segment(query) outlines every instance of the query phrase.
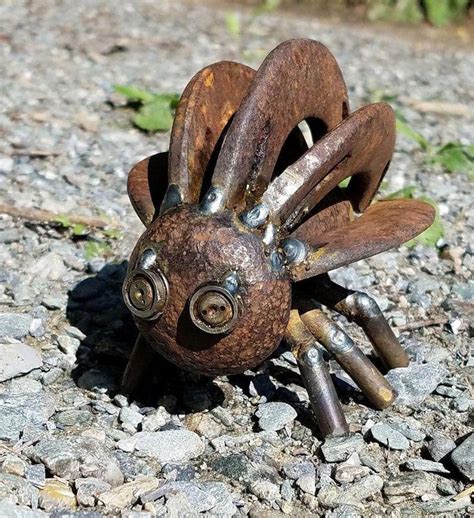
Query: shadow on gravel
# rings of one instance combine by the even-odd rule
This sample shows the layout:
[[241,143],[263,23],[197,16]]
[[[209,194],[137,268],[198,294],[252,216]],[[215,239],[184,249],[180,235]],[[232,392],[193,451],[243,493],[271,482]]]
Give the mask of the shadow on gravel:
[[[138,333],[130,313],[123,302],[121,291],[127,268],[127,262],[106,264],[98,273],[79,282],[69,293],[67,315],[70,324],[76,327],[85,335],[77,352],[77,366],[73,372],[73,380],[83,388],[101,387],[113,395],[120,392],[120,381]],[[193,413],[225,404],[225,394],[213,379],[183,371],[156,353],[154,362],[146,376],[142,388],[133,398],[145,406],[163,406],[171,413]],[[264,396],[267,401],[281,401],[291,404],[298,412],[298,420],[306,427],[311,429],[315,435],[319,436],[309,409],[288,386],[295,385],[304,386],[296,368],[277,360],[269,363],[265,373],[248,371],[243,374],[228,376],[229,383],[249,397]],[[354,395],[353,389],[338,379],[336,383],[343,403],[348,402]],[[271,357],[276,358],[289,349],[282,343]],[[278,387],[271,381],[270,376],[283,386]]]
[[[67,317],[71,325],[77,327],[85,335],[77,352],[77,366],[73,372],[73,380],[83,388],[99,387],[108,390],[111,395],[120,392],[120,381],[138,333],[130,313],[123,303],[121,291],[127,268],[127,261],[117,264],[107,264],[94,276],[86,278],[75,286],[69,293],[67,309]],[[171,413],[183,412],[190,413],[214,408],[224,402],[224,393],[211,379],[184,372],[157,354],[154,363],[149,371],[141,389],[133,398],[146,406],[163,406]]]

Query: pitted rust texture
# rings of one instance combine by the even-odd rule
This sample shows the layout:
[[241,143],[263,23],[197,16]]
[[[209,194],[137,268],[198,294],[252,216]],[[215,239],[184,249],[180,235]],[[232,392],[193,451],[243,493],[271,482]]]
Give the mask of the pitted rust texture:
[[[124,299],[135,319],[140,334],[123,378],[124,391],[135,390],[153,349],[182,368],[205,375],[233,374],[260,365],[284,338],[294,354],[322,435],[347,434],[348,427],[324,356],[332,356],[353,379],[374,407],[382,409],[391,404],[396,395],[378,368],[361,351],[346,332],[321,310],[321,304],[343,315],[363,329],[386,368],[406,367],[409,359],[374,300],[369,295],[337,286],[327,272],[403,244],[427,228],[434,219],[434,208],[417,200],[391,200],[370,204],[389,165],[395,143],[395,121],[392,109],[384,103],[371,104],[349,115],[346,88],[335,59],[322,44],[306,39],[284,42],[268,55],[257,72],[237,63],[223,62],[204,68],[191,80],[178,104],[169,151],[139,162],[131,171],[127,189],[136,212],[147,228],[133,251],[124,288]],[[311,130],[312,142],[304,141],[299,124],[304,120]],[[347,189],[339,183],[350,177]]]
[[340,70],[332,54],[320,43],[308,39],[285,41],[269,54],[258,71],[241,105],[229,128],[226,140],[218,158],[213,179],[213,185],[223,190],[226,204],[230,208],[241,206],[246,189],[250,191],[258,184],[269,182],[280,150],[291,131],[303,120],[307,121],[316,139],[339,123],[348,112],[348,100],[345,84]]
[[[142,238],[143,241],[156,247],[158,259],[156,263],[169,281],[169,302],[159,322],[136,320],[139,329],[155,349],[172,362],[186,369],[203,374],[214,375],[242,372],[261,363],[272,353],[281,340],[287,324],[291,302],[291,287],[288,279],[271,270],[268,259],[264,255],[260,238],[233,222],[230,212],[207,218],[190,206],[177,211],[171,211],[160,218],[160,224],[149,228]],[[229,335],[219,336],[207,334],[196,328],[191,321],[188,308],[189,297],[204,283],[212,279],[221,279],[228,271],[235,271],[242,279],[242,301],[244,308],[237,324]],[[135,267],[141,249],[136,249],[130,260],[130,268]]]
[[170,145],[169,183],[180,187],[182,200],[186,203],[195,203],[199,201],[204,176],[214,149],[225,127],[238,108],[255,73],[252,69],[239,63],[223,61],[204,68],[194,76],[183,92],[175,116]]

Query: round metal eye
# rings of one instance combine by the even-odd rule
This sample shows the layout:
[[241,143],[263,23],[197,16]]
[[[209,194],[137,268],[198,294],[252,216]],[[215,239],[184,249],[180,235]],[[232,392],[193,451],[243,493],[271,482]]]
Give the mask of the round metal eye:
[[130,311],[135,315],[144,319],[151,320],[159,317],[163,312],[167,302],[168,296],[168,282],[162,273],[149,270],[137,269],[129,273],[123,285],[123,296],[125,303]]
[[191,298],[190,303],[190,315],[193,322],[198,328],[207,333],[214,334],[227,333],[234,327],[239,315],[239,306],[236,297],[227,289],[221,286],[213,285],[207,285],[198,289]]

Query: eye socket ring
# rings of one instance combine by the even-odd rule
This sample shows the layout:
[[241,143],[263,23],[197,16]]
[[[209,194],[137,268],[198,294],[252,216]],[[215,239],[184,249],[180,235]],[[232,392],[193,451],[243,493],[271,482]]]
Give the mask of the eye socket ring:
[[196,326],[203,331],[210,334],[224,334],[230,332],[235,325],[238,319],[240,311],[238,300],[229,290],[222,286],[212,284],[203,286],[194,293],[190,300],[189,307],[189,311],[191,319]]
[[167,280],[161,271],[146,270],[139,268],[131,271],[127,276],[122,288],[123,299],[128,309],[136,316],[146,320],[153,320],[161,316],[166,306],[168,299],[169,288]]

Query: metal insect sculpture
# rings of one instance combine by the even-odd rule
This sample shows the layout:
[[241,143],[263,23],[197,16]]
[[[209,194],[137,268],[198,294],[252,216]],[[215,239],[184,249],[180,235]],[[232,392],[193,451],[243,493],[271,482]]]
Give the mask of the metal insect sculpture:
[[[128,191],[133,206],[146,228],[133,251],[123,289],[124,301],[133,314],[140,333],[124,375],[123,388],[131,392],[138,382],[153,350],[182,368],[204,375],[234,374],[259,365],[273,353],[283,338],[289,343],[296,358],[321,434],[344,434],[349,430],[320,346],[335,358],[377,409],[391,405],[396,395],[386,379],[349,336],[321,310],[320,304],[343,315],[362,327],[387,369],[408,366],[408,358],[374,300],[366,294],[348,290],[332,282],[326,272],[395,247],[418,235],[433,222],[433,207],[414,199],[371,202],[390,163],[395,141],[394,111],[385,103],[373,103],[350,114],[345,83],[333,55],[320,43],[307,39],[295,39],[280,44],[266,58],[257,71],[236,62],[218,62],[198,72],[185,89],[178,104],[168,152],[153,155],[135,165],[128,176]],[[300,128],[305,120],[313,141],[308,147]],[[340,187],[342,180],[351,177],[346,189]]]

